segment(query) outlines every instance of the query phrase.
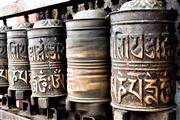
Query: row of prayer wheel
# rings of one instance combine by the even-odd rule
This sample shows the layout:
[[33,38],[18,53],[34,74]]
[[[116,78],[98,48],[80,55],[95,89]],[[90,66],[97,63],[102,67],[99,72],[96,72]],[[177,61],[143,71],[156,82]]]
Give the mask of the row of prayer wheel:
[[[56,97],[67,96],[66,100],[79,103],[102,103],[111,102],[113,108],[136,111],[159,111],[171,109],[175,106],[174,102],[175,86],[175,58],[176,38],[174,34],[174,25],[175,17],[173,17],[173,11],[159,8],[151,9],[137,9],[133,10],[125,9],[110,13],[108,18],[108,13],[101,9],[93,9],[81,11],[75,15],[73,20],[66,20],[66,26],[59,20],[52,19],[42,20],[35,23],[33,28],[23,29],[16,28],[7,32],[7,37],[5,32],[0,32],[0,87],[9,87],[9,91],[13,90],[18,91],[32,91],[31,97],[44,98],[52,98]],[[129,3],[124,4],[131,5]]]

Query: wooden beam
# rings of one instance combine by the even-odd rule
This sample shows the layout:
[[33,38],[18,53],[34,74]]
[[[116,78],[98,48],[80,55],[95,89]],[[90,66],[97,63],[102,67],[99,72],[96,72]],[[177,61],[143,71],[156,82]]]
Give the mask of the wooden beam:
[[8,18],[21,15],[25,14],[34,13],[32,12],[37,12],[43,9],[44,8],[46,8],[52,6],[52,7],[60,4],[64,4],[69,2],[72,0],[23,0],[16,3],[13,3],[9,5],[5,6],[1,8],[0,9],[0,19]]

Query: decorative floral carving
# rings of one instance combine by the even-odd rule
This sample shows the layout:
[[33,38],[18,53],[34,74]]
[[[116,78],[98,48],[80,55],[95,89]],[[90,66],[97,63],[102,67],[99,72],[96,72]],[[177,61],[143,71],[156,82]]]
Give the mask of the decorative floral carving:
[[52,27],[63,26],[63,22],[59,20],[55,19],[44,19],[46,20],[41,20],[35,23],[33,28],[37,28],[48,27]]
[[1,32],[5,32],[9,30],[10,28],[8,26],[4,25],[5,26],[1,26],[0,29]]
[[19,24],[18,24],[13,27],[13,29],[23,29],[32,28],[32,24],[28,22],[23,23]]
[[144,9],[165,9],[165,7],[162,1],[160,0],[133,0],[129,2],[124,3],[121,7],[120,10],[120,11],[129,10]]

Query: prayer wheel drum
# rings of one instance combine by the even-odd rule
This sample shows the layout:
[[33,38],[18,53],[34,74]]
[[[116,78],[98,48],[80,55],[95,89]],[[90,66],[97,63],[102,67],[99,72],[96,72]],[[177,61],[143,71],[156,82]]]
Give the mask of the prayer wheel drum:
[[170,109],[174,107],[174,96],[176,87],[175,86],[175,68],[174,59],[176,43],[176,38],[174,34],[174,24],[173,11],[167,10],[154,9],[150,10],[150,9],[143,10],[142,8],[138,10],[124,10],[110,13],[111,25],[112,28],[111,33],[111,53],[112,65],[111,88],[111,94],[112,100],[111,105],[116,108],[127,110],[138,111],[150,111],[148,112],[160,111]]
[[86,10],[79,12],[75,15],[73,20],[66,21],[67,33],[66,47],[67,57],[67,88],[68,94],[67,101],[80,102],[92,103],[93,102],[105,102],[109,101],[110,95],[109,88],[110,90],[110,55],[109,26],[109,20],[104,17],[108,14],[102,10],[99,9],[95,10]]
[[0,32],[0,94],[3,94],[7,92],[7,89],[9,85],[8,82],[8,66],[7,51],[7,41],[6,34],[7,36],[6,32],[2,32],[4,31]]
[[32,95],[31,97],[49,98],[54,97],[65,96],[66,94],[66,86],[65,81],[66,69],[66,65],[65,46],[66,32],[65,28],[60,20],[46,19],[47,20],[42,20],[35,23],[33,29],[29,30],[28,33],[28,38],[29,42],[28,49],[30,65],[31,73],[31,85]]
[[28,46],[27,33],[26,28],[20,29],[22,28],[16,28],[7,32],[7,45],[8,63],[8,74],[9,86],[8,90],[9,92],[9,96],[11,96],[12,92],[9,91],[15,91],[16,95],[16,99],[24,99],[24,95],[27,96],[26,93],[23,92],[27,91],[31,91],[30,85],[29,80],[30,82],[30,70],[28,56]]

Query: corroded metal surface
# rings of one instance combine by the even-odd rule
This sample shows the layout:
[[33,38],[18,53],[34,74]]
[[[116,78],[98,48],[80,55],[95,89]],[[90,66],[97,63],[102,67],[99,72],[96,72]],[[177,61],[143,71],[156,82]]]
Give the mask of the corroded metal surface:
[[78,102],[102,102],[109,101],[109,97],[110,97],[109,93],[110,79],[110,70],[109,35],[109,20],[104,17],[108,14],[99,9],[98,10],[94,10],[82,11],[78,13],[74,16],[75,20],[70,20],[66,22],[67,32],[66,48],[67,52],[67,66],[68,64],[67,73],[67,80],[68,100]]
[[31,83],[32,97],[55,97],[62,96],[66,95],[66,64],[65,49],[65,45],[66,33],[65,28],[61,23],[59,20],[52,20],[48,19],[46,20],[42,20],[35,23],[34,28],[28,31],[28,35],[29,43],[28,48],[30,64],[31,74]]
[[[15,29],[7,32],[7,37],[8,41],[7,44],[8,62],[8,70],[9,90],[13,90],[22,92],[23,95],[23,93],[22,91],[30,90],[30,86],[29,82],[30,78],[30,71],[28,56],[28,51],[27,47],[28,45],[27,34],[26,29],[21,27],[20,29]],[[23,97],[20,98],[24,99],[23,98]],[[21,93],[20,94],[21,97]]]
[[[7,43],[6,32],[0,32],[0,88],[3,88],[4,89],[8,87],[9,86],[8,81],[8,66],[7,51]],[[2,91],[1,89],[1,91],[0,94]]]
[[72,106],[72,110],[70,112],[70,120],[112,120],[112,112],[111,112],[112,110],[110,105],[109,102],[103,103],[85,103],[84,103],[71,102],[67,104],[71,104],[68,106]]
[[160,111],[169,109],[174,107],[175,81],[175,68],[174,59],[176,43],[176,38],[174,34],[174,24],[173,11],[165,10],[130,10],[128,11],[121,11],[115,12],[110,14],[112,28],[111,35],[111,50],[112,66],[111,89],[112,103],[111,103],[114,108],[118,108],[127,110],[140,111]]

